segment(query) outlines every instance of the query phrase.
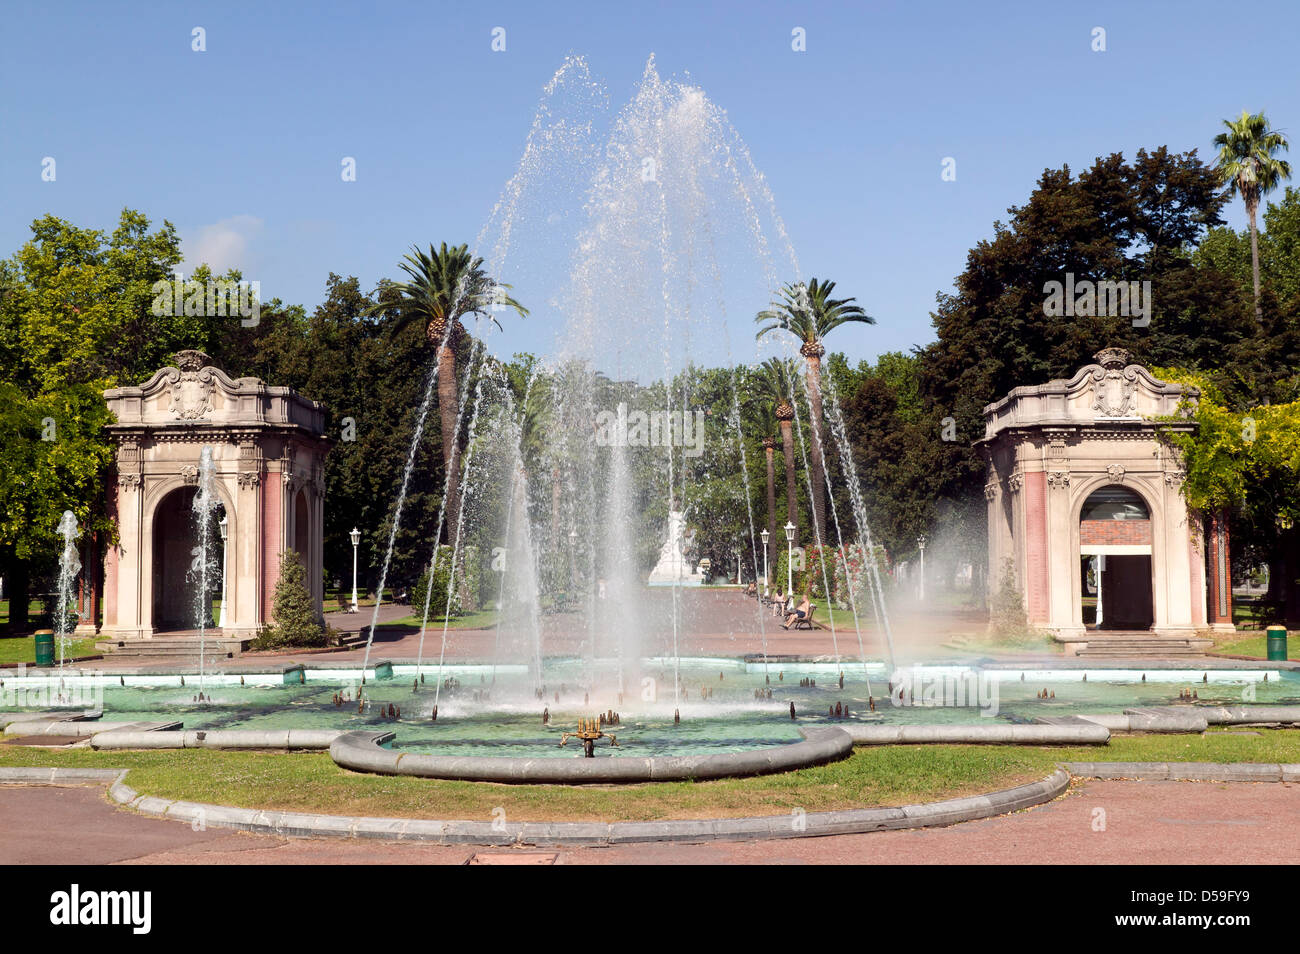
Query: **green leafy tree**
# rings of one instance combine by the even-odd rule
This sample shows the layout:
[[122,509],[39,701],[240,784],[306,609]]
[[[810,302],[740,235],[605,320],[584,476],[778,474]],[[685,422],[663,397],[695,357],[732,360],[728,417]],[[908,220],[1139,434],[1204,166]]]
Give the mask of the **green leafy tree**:
[[[63,509],[72,510],[82,526],[110,539],[115,531],[105,514],[103,486],[106,468],[112,462],[112,448],[102,427],[110,422],[102,390],[142,380],[181,348],[208,349],[219,337],[229,319],[154,313],[154,284],[168,279],[181,258],[179,240],[170,222],[154,231],[145,215],[124,209],[112,233],[79,227],[49,214],[32,222],[32,238],[0,265],[0,423],[5,435],[2,448],[4,480],[0,486],[0,572],[14,584],[39,575],[53,558],[56,527]],[[18,606],[10,621],[19,623],[26,598],[21,585],[9,589]]]

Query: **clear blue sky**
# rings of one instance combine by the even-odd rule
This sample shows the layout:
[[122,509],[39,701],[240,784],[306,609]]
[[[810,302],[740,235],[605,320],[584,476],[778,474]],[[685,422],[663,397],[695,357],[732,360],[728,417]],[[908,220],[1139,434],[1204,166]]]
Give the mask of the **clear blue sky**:
[[[411,243],[473,241],[514,169],[543,87],[568,53],[583,54],[617,106],[626,100],[652,51],[662,75],[687,75],[728,113],[766,175],[806,273],[832,277],[880,322],[838,331],[832,345],[858,359],[931,341],[929,310],[964,266],[966,252],[1012,204],[1023,202],[1043,168],[1067,163],[1080,170],[1100,154],[1163,145],[1207,153],[1222,118],[1261,108],[1284,133],[1300,130],[1300,85],[1296,78],[1300,3],[1257,3],[1241,9],[1205,2],[779,4],[445,3],[47,3],[7,2],[0,21],[0,254],[8,255],[28,238],[31,219],[50,212],[87,227],[110,228],[124,205],[176,224],[191,255],[199,248],[261,282],[264,295],[315,306],[329,271],[358,275],[367,287],[388,274]],[[553,330],[535,321],[513,330],[513,349],[547,351]],[[357,182],[340,181],[341,157],[357,158]],[[791,51],[792,28],[806,29],[807,52]],[[956,159],[956,182],[940,180],[942,158]],[[1107,52],[1091,51],[1091,30],[1105,28]],[[191,29],[206,29],[206,52],[191,51]],[[506,28],[506,52],[491,51],[491,30]],[[57,160],[56,182],[40,180],[45,156]],[[1240,228],[1245,215],[1236,201],[1229,219]]]

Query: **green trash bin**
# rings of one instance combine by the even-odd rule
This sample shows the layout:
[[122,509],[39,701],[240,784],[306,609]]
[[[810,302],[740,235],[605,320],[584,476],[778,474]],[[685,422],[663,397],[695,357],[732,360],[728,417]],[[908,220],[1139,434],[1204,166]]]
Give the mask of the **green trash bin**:
[[52,666],[54,662],[54,635],[52,630],[37,630],[34,635],[35,645],[35,660],[37,666]]
[[1287,631],[1285,627],[1279,625],[1267,627],[1267,660],[1272,661],[1286,661],[1288,657],[1287,652]]

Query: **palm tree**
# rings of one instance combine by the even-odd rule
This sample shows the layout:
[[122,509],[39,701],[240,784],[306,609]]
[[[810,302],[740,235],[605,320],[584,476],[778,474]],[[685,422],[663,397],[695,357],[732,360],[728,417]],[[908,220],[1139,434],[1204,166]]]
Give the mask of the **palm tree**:
[[[768,400],[768,420],[774,422],[780,430],[785,467],[788,522],[798,527],[794,448],[792,429],[794,410],[790,402],[790,396],[795,374],[793,362],[788,359],[770,358],[757,369],[759,393]],[[778,542],[777,533],[774,462],[775,436],[770,433],[763,437],[767,468],[767,484],[769,551],[770,566],[775,567]]]
[[1220,148],[1216,168],[1224,185],[1236,188],[1246,207],[1250,227],[1255,309],[1257,321],[1261,319],[1260,292],[1260,274],[1256,215],[1260,199],[1292,174],[1288,162],[1274,157],[1277,152],[1289,149],[1285,135],[1269,128],[1263,112],[1252,115],[1243,110],[1240,119],[1222,121],[1227,131],[1216,136],[1213,143]]
[[785,285],[781,292],[781,300],[772,303],[772,307],[759,313],[754,320],[762,326],[755,336],[760,340],[772,331],[783,330],[795,335],[801,342],[800,352],[806,362],[806,379],[811,409],[812,454],[811,459],[812,501],[815,541],[819,543],[826,538],[824,455],[822,440],[823,405],[820,380],[821,360],[826,351],[822,342],[826,335],[843,324],[850,322],[874,324],[875,320],[854,303],[854,298],[836,300],[830,297],[836,283],[830,281],[820,282],[814,277],[806,285],[801,282]]
[[510,286],[495,281],[483,270],[483,259],[471,255],[466,244],[451,249],[444,241],[438,251],[431,244],[427,254],[415,247],[399,266],[412,280],[393,286],[399,300],[384,302],[374,307],[371,313],[385,311],[397,305],[401,310],[396,329],[415,321],[423,322],[428,341],[437,348],[438,399],[444,464],[447,475],[446,515],[447,540],[454,542],[458,534],[460,458],[457,424],[459,413],[456,349],[466,334],[460,320],[468,314],[487,315],[499,329],[501,325],[489,311],[505,307],[512,308],[523,318],[529,311],[506,293]]

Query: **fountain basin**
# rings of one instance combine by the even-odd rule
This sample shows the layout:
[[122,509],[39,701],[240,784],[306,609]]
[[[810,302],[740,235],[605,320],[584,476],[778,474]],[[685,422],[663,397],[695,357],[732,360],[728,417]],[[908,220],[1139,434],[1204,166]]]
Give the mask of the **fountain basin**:
[[853,750],[853,737],[841,728],[811,728],[800,731],[803,741],[781,746],[711,755],[625,757],[614,759],[541,759],[517,757],[443,756],[396,751],[382,747],[382,733],[358,731],[341,734],[330,746],[330,755],[338,765],[355,771],[454,780],[525,784],[620,784],[659,781],[691,781],[770,774],[828,763],[847,757]]

